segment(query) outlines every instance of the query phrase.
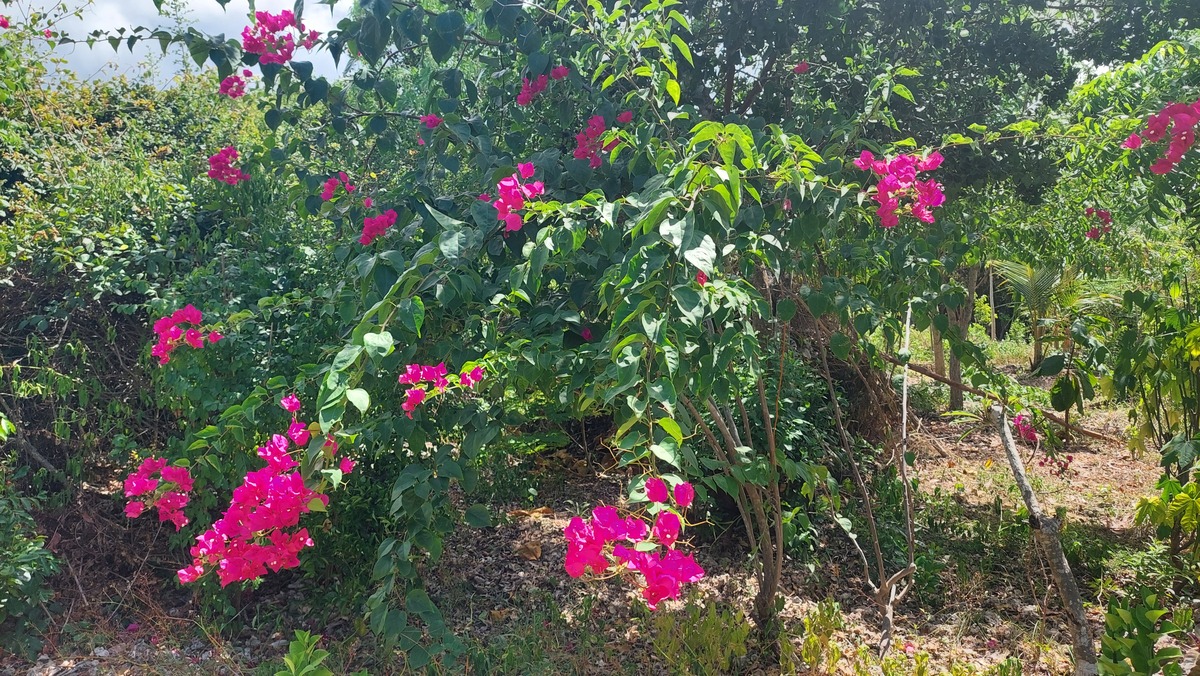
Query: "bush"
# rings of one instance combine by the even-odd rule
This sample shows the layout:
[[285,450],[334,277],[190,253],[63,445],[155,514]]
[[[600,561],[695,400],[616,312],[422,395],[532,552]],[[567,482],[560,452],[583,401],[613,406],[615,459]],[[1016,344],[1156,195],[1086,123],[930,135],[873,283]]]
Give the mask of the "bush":
[[46,604],[53,597],[47,579],[58,570],[58,564],[50,552],[43,547],[44,537],[35,534],[35,523],[30,514],[37,506],[36,500],[18,495],[13,484],[25,470],[11,471],[11,460],[0,461],[0,649],[30,657],[35,656],[41,647],[41,635],[48,626],[50,618]]

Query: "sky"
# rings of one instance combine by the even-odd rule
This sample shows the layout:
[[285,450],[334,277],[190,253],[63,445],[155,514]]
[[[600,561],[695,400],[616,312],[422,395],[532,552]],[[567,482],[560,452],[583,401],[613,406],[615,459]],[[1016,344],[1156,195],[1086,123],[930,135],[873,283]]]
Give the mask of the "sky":
[[[167,82],[184,67],[183,47],[177,47],[163,57],[157,40],[137,43],[132,53],[124,46],[115,54],[108,42],[99,42],[90,50],[86,44],[65,45],[56,49],[55,54],[67,60],[65,67],[75,71],[81,79],[106,78],[123,75],[134,77],[144,72],[146,63],[153,64],[154,81]],[[159,15],[151,0],[64,0],[68,7],[83,7],[81,20],[70,16],[56,23],[53,29],[80,40],[93,30],[112,30],[122,27],[172,28],[176,19]],[[238,38],[243,27],[250,24],[248,0],[231,0],[224,8],[215,0],[178,0],[185,23],[206,34],[213,35],[224,33],[227,38]],[[338,2],[332,14],[329,6],[309,0],[303,19],[306,27],[326,33],[347,14],[352,2]],[[14,21],[27,21],[31,13],[42,12],[62,3],[53,0],[17,0],[2,10]],[[296,59],[313,61],[315,74],[331,77],[338,72],[331,57],[323,51],[307,54],[298,49]],[[254,7],[260,11],[277,11],[293,8],[294,0],[257,0]],[[195,62],[187,57],[188,67],[195,69]]]

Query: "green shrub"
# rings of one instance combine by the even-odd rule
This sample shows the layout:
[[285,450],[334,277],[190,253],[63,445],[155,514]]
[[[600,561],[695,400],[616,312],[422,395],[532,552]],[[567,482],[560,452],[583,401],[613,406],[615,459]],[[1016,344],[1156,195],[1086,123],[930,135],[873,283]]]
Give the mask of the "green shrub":
[[735,659],[746,656],[750,625],[741,611],[728,608],[719,609],[716,603],[704,603],[692,597],[683,610],[676,612],[659,612],[653,616],[653,643],[658,653],[671,668],[672,673],[691,674],[728,673]]
[[58,570],[58,565],[51,553],[43,547],[44,537],[35,534],[35,523],[29,513],[37,507],[36,499],[18,496],[11,482],[18,478],[10,469],[8,461],[0,461],[0,648],[32,658],[41,647],[41,635],[46,629],[50,620],[47,605],[52,596],[47,579]]

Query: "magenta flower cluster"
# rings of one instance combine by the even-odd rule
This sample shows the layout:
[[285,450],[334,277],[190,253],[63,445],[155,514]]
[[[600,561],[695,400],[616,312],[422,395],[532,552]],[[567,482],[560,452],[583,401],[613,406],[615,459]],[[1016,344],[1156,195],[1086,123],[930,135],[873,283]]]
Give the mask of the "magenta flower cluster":
[[219,87],[219,93],[233,99],[246,95],[246,81],[254,75],[250,69],[244,69],[241,75],[233,74],[223,79]]
[[[198,328],[202,322],[202,313],[192,305],[188,304],[169,315],[161,318],[154,323],[153,329],[159,338],[151,350],[151,355],[158,358],[160,365],[164,365],[170,361],[170,353],[184,344],[196,349],[203,348],[206,340],[211,344],[223,339],[223,335],[216,331],[205,333]],[[188,324],[196,325],[191,328],[183,326]]]
[[521,106],[529,106],[539,94],[546,90],[550,80],[561,80],[569,75],[570,69],[564,65],[558,65],[551,69],[550,75],[542,74],[531,80],[527,77],[522,79],[522,87],[516,98],[516,103]]
[[1039,436],[1030,417],[1022,413],[1014,416],[1011,422],[1020,439],[1032,444],[1036,444],[1039,440]]
[[259,63],[264,64],[284,64],[291,60],[299,39],[304,49],[313,49],[320,35],[316,30],[307,31],[303,23],[298,23],[292,11],[284,10],[277,15],[265,11],[255,12],[255,25],[243,27],[242,36],[242,46],[245,52],[259,55]]
[[[314,508],[323,509],[328,505],[328,497],[309,488],[296,468],[299,464],[292,456],[291,444],[296,443],[301,448],[310,440],[307,425],[295,419],[300,402],[293,394],[281,399],[280,405],[294,415],[288,437],[276,433],[267,444],[258,448],[256,453],[267,463],[265,468],[247,473],[241,486],[234,490],[230,506],[221,518],[197,538],[197,544],[191,548],[192,563],[177,572],[181,583],[192,583],[214,569],[222,587],[234,582],[258,579],[268,572],[297,567],[299,551],[314,544],[306,528],[297,528],[301,516]],[[323,447],[330,460],[336,452],[337,445],[328,437]],[[339,466],[343,474],[349,473],[355,464],[344,456]]]
[[860,170],[873,172],[880,177],[872,197],[879,205],[877,212],[882,227],[889,228],[897,226],[901,212],[908,212],[923,222],[934,223],[932,209],[941,206],[945,200],[941,185],[934,180],[917,181],[918,172],[932,171],[941,165],[944,157],[936,151],[925,157],[907,154],[898,156],[890,160],[875,157],[870,151],[864,150],[853,164]]
[[1085,216],[1089,219],[1095,219],[1099,221],[1100,225],[1092,225],[1085,233],[1085,237],[1092,240],[1098,240],[1101,236],[1110,232],[1112,228],[1111,225],[1113,221],[1109,211],[1088,206],[1085,210]]
[[247,180],[251,177],[233,164],[239,159],[239,152],[232,146],[228,146],[208,158],[209,169],[207,174],[209,178],[234,186],[243,181]]
[[[594,115],[589,121],[586,128],[576,135],[576,147],[572,155],[577,159],[587,159],[591,168],[599,168],[602,164],[600,151],[610,151],[620,144],[620,139],[614,139],[607,144],[603,144],[601,138],[607,130],[605,119],[600,115]],[[623,123],[632,122],[632,111],[625,111],[618,115],[617,121]]]
[[127,502],[125,513],[128,518],[136,518],[149,508],[154,508],[158,510],[160,522],[168,521],[175,525],[177,531],[187,524],[188,520],[182,511],[189,501],[188,493],[193,489],[194,481],[186,467],[168,465],[165,459],[150,457],[143,460],[137,470],[127,476],[124,482],[124,493],[126,498],[141,498]]
[[1149,167],[1153,173],[1162,175],[1171,172],[1179,163],[1195,142],[1195,128],[1200,122],[1200,99],[1191,104],[1171,103],[1147,119],[1146,127],[1142,134],[1132,133],[1121,146],[1127,149],[1135,150],[1142,147],[1144,142],[1158,143],[1170,136],[1166,152]]
[[390,227],[394,225],[397,219],[397,214],[394,210],[390,209],[385,212],[374,216],[364,218],[362,233],[359,240],[360,244],[369,245],[378,237],[384,234]]
[[[683,530],[683,521],[679,513],[667,508],[672,496],[678,510],[686,510],[694,500],[694,488],[687,482],[678,483],[670,493],[662,478],[652,477],[645,482],[646,495],[650,501],[664,506],[658,513],[651,528],[639,515],[621,518],[616,507],[600,506],[593,509],[591,519],[573,517],[564,530],[568,550],[564,564],[568,575],[574,578],[582,577],[589,569],[594,574],[603,574],[613,565],[625,567],[642,575],[641,595],[652,611],[662,600],[679,597],[682,585],[696,582],[703,578],[704,572],[691,555],[686,555],[674,548]],[[665,551],[658,551],[660,545]]]
[[[398,378],[398,383],[410,386],[405,392],[405,401],[400,405],[409,418],[413,418],[413,412],[434,393],[442,395],[451,383],[448,377],[449,373],[444,361],[434,366],[415,364],[408,364],[403,372]],[[483,379],[484,371],[479,365],[458,374],[456,380],[457,386],[462,389],[471,389]],[[433,391],[426,388],[425,384],[432,385]]]
[[322,200],[327,201],[332,199],[338,187],[344,185],[345,189],[348,194],[354,192],[356,188],[349,180],[346,172],[339,172],[337,176],[332,176],[324,182],[321,196]]
[[[517,165],[518,172],[509,177],[500,180],[497,186],[498,196],[493,205],[497,210],[497,219],[504,222],[504,232],[519,231],[523,224],[523,216],[517,212],[525,208],[526,200],[535,198],[544,194],[544,185],[541,181],[521,182],[532,177],[536,171],[533,163],[521,163]],[[490,196],[480,195],[481,199],[487,200]]]

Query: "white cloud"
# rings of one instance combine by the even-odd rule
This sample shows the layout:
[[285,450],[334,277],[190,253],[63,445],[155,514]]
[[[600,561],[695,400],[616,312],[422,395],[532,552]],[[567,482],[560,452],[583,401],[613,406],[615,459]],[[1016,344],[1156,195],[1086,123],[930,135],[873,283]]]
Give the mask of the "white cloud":
[[[85,79],[121,75],[136,76],[148,70],[155,81],[166,81],[185,68],[195,69],[195,64],[180,46],[170,50],[164,58],[157,40],[137,43],[132,52],[124,46],[115,54],[108,42],[98,42],[91,50],[84,44],[61,46],[54,54],[67,60],[65,66]],[[55,23],[54,29],[79,40],[94,30],[110,31],[141,26],[152,29],[161,27],[171,29],[176,23],[174,18],[160,15],[151,0],[92,0],[82,8],[80,17],[67,17]],[[224,8],[215,0],[181,0],[181,18],[184,24],[208,35],[224,34],[226,38],[236,38],[251,21],[248,0],[231,0]],[[307,28],[326,33],[347,15],[350,3],[342,1],[331,10],[328,5],[308,2],[303,20]],[[63,4],[52,0],[18,0],[6,10],[16,20],[27,21],[34,12],[44,13]],[[315,74],[331,78],[339,71],[326,51],[315,51],[302,58],[313,62]],[[293,8],[293,0],[256,0],[255,10],[275,12]],[[65,0],[67,6],[75,8],[86,0]]]

